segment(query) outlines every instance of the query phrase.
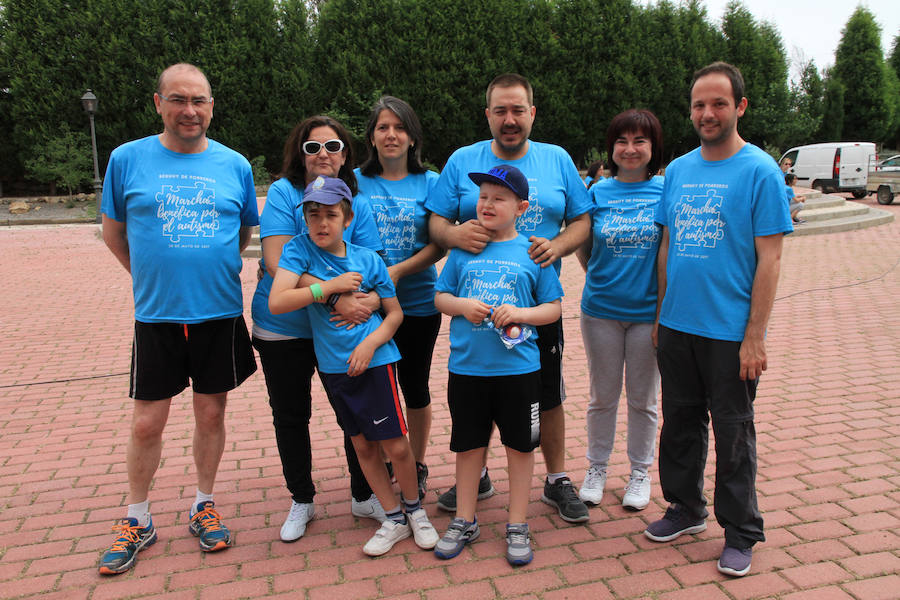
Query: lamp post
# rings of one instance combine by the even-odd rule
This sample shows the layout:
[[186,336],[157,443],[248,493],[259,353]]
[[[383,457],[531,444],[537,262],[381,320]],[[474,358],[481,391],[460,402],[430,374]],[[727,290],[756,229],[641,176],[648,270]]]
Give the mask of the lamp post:
[[97,145],[96,140],[94,118],[98,102],[97,98],[92,92],[90,88],[85,93],[81,98],[82,105],[89,117],[91,134],[94,175],[94,188],[97,207],[96,223],[101,223],[101,211],[102,183],[99,175]]

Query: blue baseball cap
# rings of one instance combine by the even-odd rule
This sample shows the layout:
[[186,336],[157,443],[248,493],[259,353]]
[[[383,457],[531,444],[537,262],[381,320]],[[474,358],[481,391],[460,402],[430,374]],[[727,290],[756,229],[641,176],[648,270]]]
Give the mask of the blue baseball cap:
[[342,179],[322,176],[317,176],[316,179],[307,186],[304,191],[304,195],[301,203],[314,202],[324,205],[334,205],[340,203],[343,199],[352,202],[352,195],[350,189]]
[[526,178],[522,172],[514,166],[504,165],[499,165],[494,167],[487,173],[472,172],[467,175],[475,184],[490,183],[506,187],[523,200],[528,200],[529,194],[529,186]]

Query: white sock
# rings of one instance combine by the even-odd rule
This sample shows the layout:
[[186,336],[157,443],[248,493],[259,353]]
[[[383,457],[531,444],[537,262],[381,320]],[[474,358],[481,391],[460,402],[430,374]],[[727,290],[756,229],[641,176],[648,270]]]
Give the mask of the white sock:
[[137,519],[138,523],[141,527],[145,527],[149,524],[151,516],[149,512],[149,499],[136,504],[128,504],[127,517]]
[[194,501],[189,512],[192,517],[197,511],[197,505],[202,502],[213,501],[213,493],[206,494],[197,489]]
[[484,478],[487,473],[487,468],[488,467],[484,466],[481,471],[480,478],[478,479]]
[[554,484],[558,480],[561,478],[566,477],[566,472],[552,473],[547,473],[547,479],[550,484]]

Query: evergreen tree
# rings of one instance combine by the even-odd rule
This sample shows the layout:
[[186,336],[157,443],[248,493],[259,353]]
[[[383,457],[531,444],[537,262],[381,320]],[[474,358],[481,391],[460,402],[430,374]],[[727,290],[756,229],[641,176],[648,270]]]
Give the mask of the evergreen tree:
[[740,132],[743,138],[761,147],[768,143],[778,145],[783,141],[783,125],[787,115],[789,96],[787,84],[788,62],[779,34],[769,23],[758,24],[750,12],[739,1],[733,1],[728,4],[723,20],[722,28],[725,39],[725,60],[737,66],[742,72],[745,82],[745,96],[749,100],[748,108],[741,120]]
[[880,141],[886,135],[891,124],[891,115],[886,96],[888,92],[881,43],[881,31],[872,13],[861,5],[853,13],[842,32],[842,37],[836,52],[834,75],[844,86],[844,111],[842,139],[850,141]]
[[800,81],[796,85],[792,85],[790,95],[790,110],[785,123],[785,143],[781,144],[782,147],[800,145],[822,141],[828,141],[818,139],[818,134],[822,125],[824,106],[824,84],[813,59],[802,65]]
[[844,112],[845,87],[834,75],[833,68],[826,75],[824,86],[823,114],[820,128],[816,137],[818,141],[837,141],[842,139]]

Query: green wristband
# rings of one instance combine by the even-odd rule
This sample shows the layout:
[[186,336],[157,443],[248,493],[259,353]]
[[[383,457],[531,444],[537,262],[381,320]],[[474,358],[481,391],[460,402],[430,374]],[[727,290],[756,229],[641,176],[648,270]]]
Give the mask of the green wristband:
[[321,301],[324,297],[320,284],[314,282],[309,288],[315,301],[317,302]]

